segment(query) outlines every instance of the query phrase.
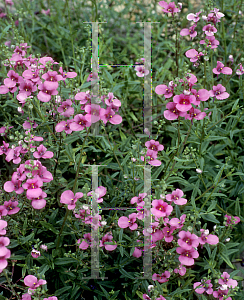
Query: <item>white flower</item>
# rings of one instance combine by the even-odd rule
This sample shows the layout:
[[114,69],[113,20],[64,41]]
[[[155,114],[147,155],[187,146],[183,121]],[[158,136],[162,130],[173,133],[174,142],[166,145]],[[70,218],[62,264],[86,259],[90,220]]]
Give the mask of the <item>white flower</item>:
[[102,221],[101,224],[103,226],[104,226],[108,223],[106,221]]
[[213,228],[215,231],[217,227],[215,224]]
[[229,242],[230,240],[230,238],[228,238],[224,241]]
[[152,292],[150,291],[154,289],[154,286],[153,285],[149,285],[148,288],[148,292]]
[[89,207],[88,206],[84,204],[83,207],[83,209],[87,210]]
[[204,229],[204,234],[207,235],[209,234],[209,230],[207,228],[205,231]]
[[223,290],[227,290],[228,289],[228,285],[225,284],[221,286],[220,289]]
[[202,170],[200,169],[196,169],[196,172],[200,174],[201,172],[202,174]]

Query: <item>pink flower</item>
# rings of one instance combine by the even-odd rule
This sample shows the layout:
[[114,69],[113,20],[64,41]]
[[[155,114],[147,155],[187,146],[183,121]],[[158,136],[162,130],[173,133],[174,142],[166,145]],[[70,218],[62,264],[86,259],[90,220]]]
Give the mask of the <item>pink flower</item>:
[[114,97],[113,93],[109,92],[108,94],[108,98],[104,100],[106,101],[105,102],[107,106],[111,106],[113,105],[119,107],[121,106],[121,101],[117,100],[119,99],[114,98]]
[[236,224],[240,222],[240,218],[237,216],[234,217],[233,215],[233,217],[226,214],[225,217],[226,218],[227,218],[225,225],[225,226],[232,225]]
[[15,87],[17,83],[20,83],[22,78],[17,74],[19,73],[17,73],[12,70],[10,70],[7,74],[8,78],[5,78],[4,81],[4,85],[9,88],[11,88]]
[[65,79],[68,78],[73,78],[77,76],[77,73],[75,72],[69,72],[63,71],[63,68],[61,67],[60,66],[59,71],[61,74],[63,78],[62,80],[65,82]]
[[158,143],[160,142],[153,140],[149,140],[151,141],[147,141],[145,144],[146,147],[151,150],[156,151],[154,152],[162,151],[164,150],[164,146],[160,144]]
[[42,83],[41,78],[40,80],[39,74],[40,70],[38,69],[37,69],[33,71],[32,69],[27,69],[29,70],[25,70],[22,74],[22,76],[26,79],[30,80],[36,84],[38,84],[38,85]]
[[205,89],[201,89],[197,91],[198,90],[192,89],[191,88],[191,92],[195,95],[196,99],[196,103],[195,101],[196,105],[200,106],[198,105],[200,105],[200,101],[207,101],[209,99],[210,95],[209,96],[209,91]]
[[204,245],[206,243],[211,244],[209,245],[214,245],[219,243],[219,238],[215,235],[210,234],[206,233],[206,230],[202,229],[199,230],[203,233],[201,233],[201,237],[197,238],[199,239],[199,243],[202,245]]
[[72,133],[72,129],[70,127],[71,124],[69,124],[73,122],[73,120],[65,120],[67,121],[62,121],[58,123],[55,127],[56,132],[62,132],[64,129],[67,135],[68,134]]
[[[4,220],[0,220],[0,235],[5,235],[6,234],[6,230],[4,229],[3,228],[7,226],[8,223]],[[1,270],[1,266],[0,268]]]
[[92,240],[91,233],[86,233],[88,234],[84,234],[84,237],[81,243],[81,239],[79,239],[77,240],[77,244],[81,244],[79,246],[80,249],[85,250],[90,246],[92,245]]
[[166,97],[164,98],[169,98],[173,96],[173,89],[170,87],[165,86],[167,85],[158,85],[155,89],[155,93],[159,95],[163,95]]
[[72,101],[70,99],[66,99],[68,100],[62,102],[61,106],[58,107],[57,111],[62,115],[68,118],[69,117],[74,114],[74,108],[72,106]]
[[212,285],[213,286],[211,283],[211,280],[207,280],[205,283],[202,279],[201,282],[195,282],[193,286],[194,289],[196,293],[201,294],[203,294],[205,292],[210,295],[211,294],[213,293]]
[[11,181],[9,181],[5,182],[4,186],[4,190],[7,192],[11,192],[14,191],[18,194],[20,194],[24,192],[24,190],[22,186],[21,188],[22,182],[18,179],[17,178],[17,174],[13,173]]
[[37,148],[38,151],[34,152],[33,155],[35,158],[39,158],[48,159],[53,157],[53,152],[49,151],[47,151],[47,148],[42,144],[38,147]]
[[173,227],[178,228],[182,228],[185,221],[186,216],[184,213],[182,216],[181,214],[180,220],[177,218],[172,218],[169,222],[169,224]]
[[96,104],[92,104],[90,105],[86,105],[85,110],[88,113],[85,116],[86,120],[91,123],[95,123],[101,119],[101,109],[100,105]]
[[128,218],[124,216],[120,217],[118,221],[118,226],[121,228],[125,228],[129,227],[132,230],[136,230],[138,226],[135,222],[136,222],[136,213],[133,213],[129,215],[129,218]]
[[31,93],[35,92],[37,89],[36,85],[33,84],[32,81],[28,80],[24,80],[20,83],[19,90],[19,95],[22,94],[29,96],[31,95]]
[[192,21],[196,23],[199,21],[199,15],[201,12],[202,11],[198,12],[195,14],[191,13],[187,15],[187,20]]
[[244,70],[241,63],[240,65],[239,63],[239,69],[236,70],[236,74],[240,76],[243,74],[244,74]]
[[42,189],[39,187],[43,186],[43,183],[41,179],[39,178],[35,178],[31,179],[27,179],[26,183],[25,183],[21,186],[25,189],[27,189],[27,194],[26,192],[27,197],[28,197],[32,198],[41,196],[42,192]]
[[151,300],[151,299],[147,294],[143,294],[143,299],[147,300]]
[[[219,288],[218,290],[213,292],[213,296],[218,299],[223,300],[223,296],[227,295],[229,290],[228,289],[226,290],[222,290]],[[229,297],[224,300],[233,300],[231,299],[233,298]]]
[[95,74],[92,73],[88,76],[87,81],[87,82],[96,80],[97,78],[98,80],[98,73],[93,73]]
[[25,285],[30,287],[29,291],[30,290],[32,291],[34,290],[41,285],[45,285],[47,283],[46,280],[40,279],[39,281],[35,276],[31,275],[27,275],[24,279],[24,283]]
[[216,98],[220,100],[221,100],[225,99],[229,97],[229,95],[226,91],[226,88],[220,84],[216,85],[218,86],[213,86],[213,90],[210,90],[209,93],[210,97],[211,97],[215,98],[213,100]]
[[200,60],[200,57],[204,55],[202,52],[198,53],[199,52],[194,49],[189,49],[191,50],[186,51],[185,55],[189,58],[190,58],[191,63],[192,62],[196,62],[199,58]]
[[222,272],[224,273],[221,276],[221,277],[218,282],[221,285],[225,284],[230,288],[235,288],[238,284],[238,282],[237,281],[230,278],[229,279],[230,275],[226,272]]
[[85,92],[81,92],[76,94],[75,96],[75,100],[80,100],[80,104],[84,104],[88,102],[86,101],[91,102],[91,96],[89,91]]
[[[106,194],[107,190],[105,187],[101,186],[99,186],[95,191],[96,196],[97,194],[97,203],[99,203],[103,202],[103,198],[102,197]],[[93,191],[89,192],[88,191],[87,196],[92,196]]]
[[155,281],[157,280],[160,284],[161,283],[167,282],[169,277],[170,277],[170,272],[168,271],[164,271],[166,272],[162,273],[162,275],[161,275],[154,273],[152,276],[152,280]]
[[181,263],[178,268],[177,270],[177,268],[175,269],[174,270],[175,273],[178,273],[182,276],[184,276],[186,272],[186,269]]
[[194,95],[189,95],[189,96],[182,94],[181,94],[173,97],[173,102],[176,103],[176,108],[180,111],[185,112],[191,109],[192,108],[192,104],[194,104],[196,103],[196,99]]
[[79,199],[83,197],[83,193],[81,192],[79,192],[74,195],[74,194],[71,190],[67,190],[62,193],[60,203],[63,203],[68,204],[68,208],[69,210],[73,210],[75,208],[75,204],[77,201]]
[[1,249],[4,247],[9,245],[10,243],[10,239],[7,237],[0,237],[0,252],[1,254]]
[[4,207],[5,207],[8,213],[6,214],[10,215],[15,214],[21,209],[18,207],[17,208],[18,202],[19,201],[13,201],[10,199],[9,201],[5,201],[4,203]]
[[48,71],[48,72],[42,75],[42,77],[45,81],[44,84],[45,82],[45,87],[49,90],[56,90],[58,87],[58,81],[63,80],[63,77],[60,75],[55,71]]
[[179,260],[183,265],[190,266],[192,266],[194,263],[194,258],[198,258],[199,257],[199,253],[193,248],[192,248],[189,250],[183,249],[185,248],[178,247],[176,250],[176,251],[179,255],[180,253]]
[[1,220],[2,216],[6,216],[8,213],[8,212],[4,206],[2,204],[0,207],[0,218]]
[[152,201],[153,208],[151,208],[151,211],[153,215],[159,218],[162,217],[169,216],[173,210],[173,208],[172,206],[167,204],[167,203],[160,199],[158,200],[156,199]]
[[184,194],[182,190],[178,189],[176,189],[176,190],[171,193],[173,194],[167,194],[166,196],[166,200],[172,202],[172,200],[175,204],[179,205],[183,205],[187,203],[187,200],[184,198],[182,198],[183,194]]
[[184,117],[186,114],[186,112],[183,112],[177,109],[176,106],[177,104],[173,102],[168,102],[166,105],[167,110],[164,111],[164,117],[168,120],[173,120],[178,119],[179,115],[180,116]]
[[214,49],[218,47],[219,43],[219,41],[214,38],[216,37],[212,36],[206,36],[208,37],[204,40],[202,40],[201,39],[200,44],[205,44],[205,43],[209,46],[211,46],[210,49]]
[[206,24],[203,28],[203,30],[207,36],[213,36],[215,32],[216,34],[217,30],[213,25],[209,24],[207,26]]
[[172,234],[175,229],[175,227],[172,227],[170,228],[166,226],[167,227],[164,227],[162,231],[164,236],[165,241],[169,243],[172,242],[173,238],[173,235]]
[[166,300],[166,298],[165,298],[161,295],[160,294],[158,298],[155,299],[158,300]]
[[232,69],[228,67],[224,67],[224,64],[219,61],[217,61],[217,65],[216,68],[213,68],[213,73],[218,75],[222,73],[223,74],[231,75],[232,73]]
[[108,120],[111,124],[120,124],[122,121],[122,117],[120,115],[116,115],[114,111],[113,111],[111,107],[107,107],[107,109],[101,108],[100,112],[100,116],[101,120],[105,123],[103,124],[107,124]]
[[198,25],[195,24],[192,26],[188,28],[190,29],[186,28],[185,28],[180,31],[180,35],[183,36],[190,35],[191,39],[195,37],[196,37],[197,33],[197,31],[195,31],[195,27]]
[[173,17],[173,14],[179,12],[179,9],[175,7],[175,3],[174,2],[170,2],[168,5],[168,3],[164,1],[160,1],[158,4],[162,7],[165,8],[161,11],[167,13],[171,13]]
[[[155,166],[159,166],[161,165],[161,161],[160,161],[156,159],[157,157],[157,152],[156,152],[152,150],[148,149],[146,155],[146,156],[150,157],[146,159],[146,163],[147,162],[151,165]],[[141,160],[144,161],[144,156],[141,156]]]
[[143,66],[136,66],[135,69],[137,71],[136,75],[139,77],[144,77],[144,76],[149,74],[149,70],[145,70],[145,67]]
[[104,247],[105,245],[105,249],[109,251],[112,251],[116,249],[117,247],[116,241],[115,244],[111,245],[113,244],[104,244],[107,242],[112,242],[113,238],[111,234],[109,233],[108,233],[106,234],[102,237],[102,240],[100,240],[100,243],[99,247]]
[[20,153],[20,152],[22,148],[23,147],[20,146],[16,147],[14,149],[10,149],[10,150],[6,156],[5,160],[9,162],[9,161],[13,160],[14,165],[15,164],[19,164],[21,162],[21,158],[19,157]]
[[34,248],[31,252],[31,256],[34,258],[38,258],[41,254],[40,255],[40,251],[38,251],[35,249]]
[[91,123],[87,121],[87,120],[84,115],[80,114],[79,114],[74,117],[74,122],[71,123],[70,127],[72,131],[81,131],[86,127],[90,127],[91,125]]
[[[35,129],[38,125],[34,120],[30,122],[26,121],[23,123],[23,128],[26,129],[31,129],[31,125],[32,125],[32,128]],[[32,122],[34,124],[31,124]]]
[[41,12],[42,13],[48,15],[50,15],[50,9],[46,10],[42,9]]
[[49,102],[51,99],[51,95],[57,95],[58,93],[59,92],[55,89],[51,89],[52,84],[50,85],[48,81],[43,82],[45,83],[39,85],[38,88],[40,91],[37,96],[38,100],[40,100],[42,102]]
[[[2,270],[6,268],[8,264],[7,259],[10,258],[11,254],[11,251],[5,247],[1,247],[0,250],[0,270]],[[0,221],[1,223],[1,219]]]
[[188,113],[185,117],[185,119],[188,119],[192,121],[193,124],[193,119],[199,120],[203,119],[206,115],[206,113],[204,112],[202,112],[198,109],[192,107],[189,111],[189,115]]
[[48,249],[46,245],[43,244],[39,247],[42,249],[46,251],[48,250],[46,249]]
[[30,198],[32,197],[26,197],[31,200],[32,200],[31,204],[34,209],[41,209],[45,207],[46,205],[46,200],[43,198],[47,197],[47,194],[45,192],[41,192],[43,193],[38,197]]
[[147,196],[147,193],[140,193],[138,197],[133,197],[130,201],[131,204],[137,203],[139,205],[144,205],[141,203],[144,203],[143,199]]
[[59,299],[55,296],[51,296],[47,298],[42,299],[45,300],[57,300]]
[[178,235],[179,235],[180,239],[178,239],[178,243],[180,247],[186,250],[190,250],[193,248],[191,247],[197,248],[199,244],[199,239],[197,235],[193,234],[188,231],[187,232],[183,231],[180,231]]

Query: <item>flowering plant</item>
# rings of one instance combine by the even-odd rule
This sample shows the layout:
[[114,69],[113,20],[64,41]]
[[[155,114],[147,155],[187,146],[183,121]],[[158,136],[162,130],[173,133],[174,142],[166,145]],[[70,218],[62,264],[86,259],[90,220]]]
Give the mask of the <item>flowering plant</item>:
[[[243,299],[241,264],[244,247],[242,236],[243,213],[241,209],[243,202],[243,109],[243,61],[240,57],[239,11],[235,13],[235,21],[229,14],[229,6],[222,1],[221,9],[207,4],[194,11],[183,3],[160,1],[147,10],[151,21],[165,22],[161,31],[144,24],[144,44],[134,41],[134,37],[140,39],[142,31],[137,22],[129,41],[112,39],[110,35],[126,31],[119,21],[125,14],[125,20],[133,21],[143,9],[136,4],[132,12],[111,3],[98,4],[92,1],[92,12],[88,4],[53,1],[46,7],[30,2],[23,12],[22,1],[5,1],[0,13],[1,37],[6,40],[0,49],[1,64],[0,79],[0,158],[1,167],[0,190],[0,287],[0,298],[36,300],[89,299],[146,299],[159,300],[182,299]],[[83,39],[76,35],[80,26],[78,12],[82,12],[82,18],[91,14],[92,24],[83,24]],[[110,33],[97,25],[106,19],[98,19],[99,9],[110,19]],[[118,57],[112,55],[112,43],[117,44]],[[125,61],[126,69],[114,63],[115,59]],[[229,42],[231,33],[226,28],[226,22],[233,30],[233,41]],[[35,33],[39,25],[42,29],[42,37]],[[152,44],[151,56],[149,52],[148,42]],[[92,29],[92,45],[90,45],[90,29]],[[91,65],[87,58],[92,52]]]

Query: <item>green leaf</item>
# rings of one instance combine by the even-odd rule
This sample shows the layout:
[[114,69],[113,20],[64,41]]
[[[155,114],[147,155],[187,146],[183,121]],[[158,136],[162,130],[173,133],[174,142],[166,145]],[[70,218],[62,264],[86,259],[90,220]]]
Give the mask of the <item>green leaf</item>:
[[120,273],[126,277],[124,278],[129,278],[133,280],[136,278],[130,274],[123,269],[121,269],[123,268],[119,269]]
[[124,250],[124,249],[122,245],[119,247],[119,249],[120,253],[123,258]]
[[99,285],[103,292],[104,292],[104,297],[105,295],[107,299],[110,299],[110,296],[108,292],[100,285]]
[[219,224],[220,222],[215,218],[216,217],[211,214],[201,214],[201,217],[205,220],[215,223]]
[[120,291],[119,289],[118,291],[114,292],[113,296],[110,298],[108,299],[111,300],[117,300],[117,297]]
[[64,258],[66,259],[62,258],[57,258],[54,260],[54,264],[57,265],[65,265],[73,263],[77,263],[77,260],[76,260],[72,258]]
[[228,256],[226,255],[228,254],[223,253],[219,253],[219,254],[222,258],[227,264],[230,268],[235,269],[235,268],[231,262]]
[[143,295],[143,293],[139,291],[136,291],[136,293],[140,298],[140,299],[144,300]]
[[60,232],[56,229],[55,229],[53,225],[44,221],[40,221],[41,225],[47,229],[55,233],[56,234],[58,234]]
[[64,287],[60,289],[55,291],[55,296],[60,296],[61,295],[66,291],[72,288],[72,286],[68,286]]
[[107,77],[109,82],[112,84],[113,80],[113,78],[111,74],[105,69],[104,69],[106,76]]

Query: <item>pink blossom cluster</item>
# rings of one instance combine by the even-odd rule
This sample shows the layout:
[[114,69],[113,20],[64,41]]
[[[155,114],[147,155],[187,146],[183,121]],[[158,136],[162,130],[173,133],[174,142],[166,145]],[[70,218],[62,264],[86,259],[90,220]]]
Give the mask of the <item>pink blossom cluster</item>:
[[[219,299],[223,299],[224,296],[228,295],[230,289],[235,288],[238,284],[239,283],[235,280],[231,279],[229,274],[227,272],[223,272],[220,277],[218,281],[219,286],[215,292],[213,289],[213,284],[212,284],[210,279],[206,280],[201,279],[201,282],[195,282],[193,286],[193,289],[194,287],[196,293],[200,294],[204,294],[205,293],[209,295],[213,294],[213,297]],[[232,300],[232,298],[227,296],[226,300]]]
[[[149,157],[146,160],[149,164],[155,166],[159,166],[161,165],[161,161],[157,160],[157,155],[158,151],[162,151],[164,150],[164,146],[160,144],[159,143],[159,142],[154,140],[150,140],[145,143],[145,145],[147,148],[146,156]],[[144,161],[145,159],[145,157],[143,156],[141,156],[141,160]]]
[[[4,228],[7,227],[8,223],[4,220],[0,220],[0,273],[2,273],[3,269],[5,269],[6,268],[8,263],[7,260],[11,255],[11,251],[5,246],[8,246],[10,244],[10,240],[9,238],[4,236],[6,234],[6,230],[2,228]],[[8,205],[5,201],[4,206],[3,206],[0,207],[0,212],[4,214],[2,215],[7,215],[8,213],[8,211],[6,207],[8,207]],[[15,207],[14,208],[15,210]]]
[[182,3],[178,3],[178,7],[176,7],[175,2],[172,2],[168,3],[165,1],[160,1],[158,4],[163,8],[162,11],[163,12],[166,14],[171,14],[174,19],[174,14],[180,12],[182,7]]
[[205,89],[198,89],[200,90],[193,89],[193,87],[197,81],[197,77],[192,74],[188,74],[185,80],[181,79],[178,81],[182,83],[182,86],[184,90],[180,95],[175,95],[174,89],[178,85],[171,81],[168,86],[164,85],[158,85],[155,90],[156,94],[165,96],[165,98],[169,98],[173,97],[173,102],[168,102],[166,105],[167,110],[164,111],[164,117],[168,120],[174,120],[180,118],[178,117],[183,117],[192,121],[193,123],[193,119],[200,120],[206,116],[206,112],[202,112],[198,109],[196,107],[200,106],[200,101],[207,101],[210,96],[209,91]]
[[[39,160],[28,160],[24,162],[26,163],[21,164],[17,169],[12,175],[11,181],[5,182],[4,186],[4,190],[9,193],[15,191],[16,194],[22,194],[26,189],[26,195],[27,199],[31,200],[31,204],[34,209],[43,209],[46,205],[46,200],[44,199],[48,195],[41,189],[44,183],[52,181],[54,176],[50,173],[45,166],[43,166]],[[8,144],[4,144],[2,147],[8,146]]]
[[[45,103],[51,100],[54,95],[56,98],[55,102],[60,104],[60,107],[54,106],[55,111],[50,111],[54,117],[57,111],[64,119],[55,126],[56,131],[59,132],[65,130],[66,134],[70,134],[73,131],[80,131],[85,128],[90,127],[92,123],[102,120],[105,125],[109,122],[112,124],[120,124],[122,121],[122,117],[117,113],[122,103],[114,97],[113,93],[108,93],[108,95],[103,95],[99,101],[107,105],[106,109],[101,107],[99,104],[91,104],[91,96],[89,92],[80,92],[75,95],[75,100],[80,101],[82,113],[75,115],[73,119],[68,119],[74,115],[73,103],[70,98],[63,101],[59,95],[58,89],[61,81],[65,84],[66,78],[73,78],[77,76],[77,72],[66,72],[60,67],[58,72],[52,70],[54,65],[59,64],[50,57],[34,58],[30,55],[29,57],[25,57],[27,53],[26,50],[29,46],[25,43],[20,45],[20,47],[16,47],[12,56],[10,59],[10,64],[5,63],[4,65],[12,68],[7,74],[8,77],[4,79],[4,85],[0,85],[0,94],[14,93],[18,90],[17,98],[20,104],[24,107],[27,98],[31,98],[36,95],[38,100]],[[23,110],[20,107],[19,111],[23,114]],[[47,70],[47,63],[49,66],[49,70]]]
[[[28,293],[23,294],[22,296],[22,300],[31,300],[32,298],[31,296],[35,294],[36,293],[36,289],[41,286],[46,284],[47,282],[46,280],[40,279],[38,280],[36,276],[32,275],[27,275],[24,279],[24,284],[29,287],[28,289]],[[42,300],[57,300],[59,299],[55,296],[51,296],[47,298],[46,297]]]
[[[60,202],[68,205],[68,209],[73,211],[73,213],[77,219],[79,219],[86,224],[90,224],[96,231],[101,225],[101,215],[97,214],[93,217],[91,216],[91,212],[87,205],[86,209],[81,209],[77,212],[76,208],[76,204],[77,200],[83,197],[83,193],[79,192],[75,194],[70,190],[67,190],[62,193]],[[105,247],[106,250],[111,251],[115,250],[117,248],[117,244],[113,240],[112,233],[107,233],[101,238],[99,247]],[[86,250],[89,246],[92,247],[93,243],[91,233],[84,234],[82,239],[77,239],[77,245],[79,245],[79,249]],[[103,186],[99,186],[95,191],[97,201],[97,203],[103,202],[103,197],[106,193],[107,189]],[[92,191],[87,193],[87,196],[93,196],[94,191]],[[109,242],[111,244],[105,244]]]

